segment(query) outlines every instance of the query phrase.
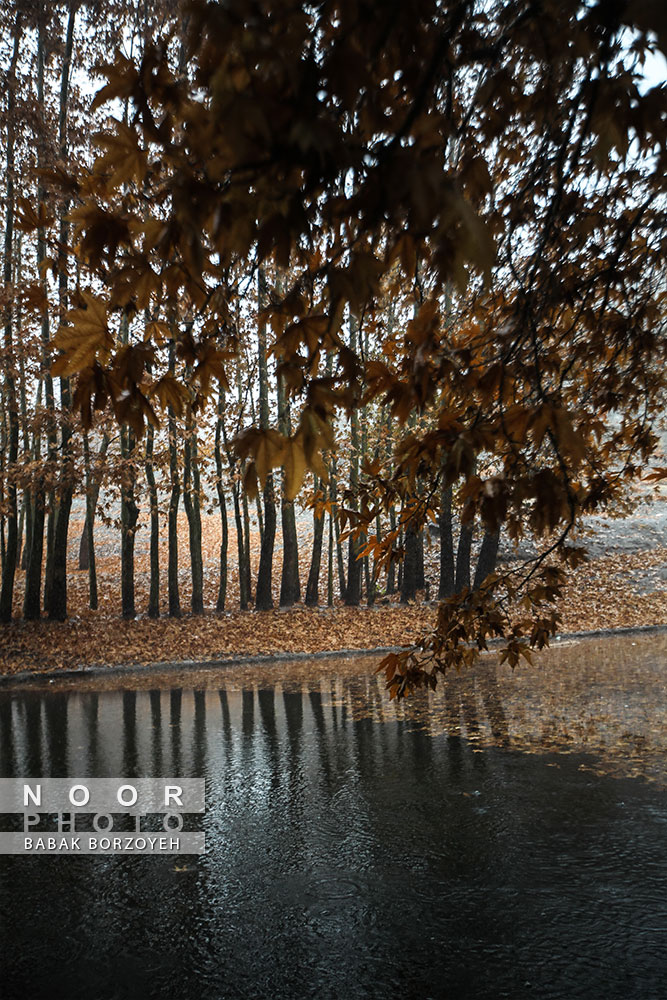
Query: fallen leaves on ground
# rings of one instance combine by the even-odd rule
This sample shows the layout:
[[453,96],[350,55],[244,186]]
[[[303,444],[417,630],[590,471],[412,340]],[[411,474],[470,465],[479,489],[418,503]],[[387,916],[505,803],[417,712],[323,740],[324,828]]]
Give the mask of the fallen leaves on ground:
[[[300,604],[288,610],[207,612],[203,615],[124,621],[120,616],[119,557],[118,533],[99,525],[97,566],[100,606],[96,612],[87,607],[88,573],[71,569],[67,579],[71,617],[66,623],[16,622],[0,628],[0,673],[10,674],[25,670],[44,671],[75,668],[92,664],[149,663],[179,660],[231,659],[235,657],[410,645],[435,625],[435,605],[423,601],[407,606],[379,603],[372,608],[345,608],[338,599],[334,607],[306,608]],[[636,587],[650,569],[667,566],[667,547],[653,550],[610,555],[590,562],[570,573],[568,587],[561,603],[562,633],[667,623],[667,590],[639,593]],[[217,596],[220,531],[220,518],[211,514],[203,518],[206,606],[213,607]],[[140,613],[146,608],[148,597],[148,553],[146,541],[138,540],[136,555],[136,607]],[[188,607],[187,523],[184,517],[181,521],[181,601],[184,612]],[[305,588],[310,552],[311,523],[300,522],[301,580]],[[230,537],[230,567],[227,608],[238,606],[238,571],[233,559],[235,536]],[[426,551],[426,573],[432,595],[437,591],[437,545],[433,544]],[[70,546],[70,566],[76,565],[81,522],[73,521]],[[259,533],[251,532],[251,555],[255,580],[259,555]],[[276,605],[280,581],[281,551],[276,551],[274,581]],[[14,613],[20,615],[23,573],[19,575]],[[326,557],[324,553],[320,599],[326,599]],[[166,612],[166,578],[162,579],[162,614]],[[162,542],[161,565],[166,574],[166,542]]]

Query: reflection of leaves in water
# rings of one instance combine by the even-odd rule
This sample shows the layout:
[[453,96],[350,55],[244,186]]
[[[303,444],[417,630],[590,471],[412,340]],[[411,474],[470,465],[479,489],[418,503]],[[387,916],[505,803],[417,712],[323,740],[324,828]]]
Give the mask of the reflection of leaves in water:
[[[468,673],[447,675],[442,691],[432,694],[422,693],[397,707],[393,718],[413,721],[434,735],[460,736],[471,742],[474,748],[507,747],[529,753],[546,752],[591,753],[596,759],[580,768],[598,773],[655,780],[667,786],[667,676],[665,672],[667,639],[663,636],[585,641],[555,647],[543,657],[538,668],[524,667],[513,673],[490,656]],[[380,721],[371,701],[355,696],[349,705],[355,718],[369,717]],[[385,696],[384,713],[389,715],[394,707]]]

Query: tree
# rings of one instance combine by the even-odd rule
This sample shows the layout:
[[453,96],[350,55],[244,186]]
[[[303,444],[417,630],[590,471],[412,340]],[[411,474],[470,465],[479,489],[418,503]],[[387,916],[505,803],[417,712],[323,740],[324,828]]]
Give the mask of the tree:
[[[134,321],[148,298],[175,301],[196,319],[179,346],[190,366],[196,407],[234,345],[224,278],[230,267],[275,265],[286,278],[265,311],[286,395],[280,429],[252,427],[237,442],[251,494],[281,465],[285,470],[285,502],[292,503],[308,467],[326,481],[323,453],[332,447],[339,415],[378,400],[404,426],[414,412],[433,417],[403,435],[390,479],[377,471],[366,476],[347,515],[353,544],[379,516],[411,497],[404,535],[419,531],[443,491],[458,483],[467,525],[478,519],[492,540],[502,525],[512,539],[529,530],[552,539],[532,565],[464,589],[441,605],[436,633],[384,663],[391,694],[401,695],[420,683],[435,686],[440,670],[469,662],[491,635],[503,636],[510,664],[546,643],[559,624],[550,603],[562,587],[563,571],[552,556],[576,565],[583,553],[567,541],[579,517],[609,503],[656,449],[649,419],[665,390],[664,219],[667,154],[667,89],[640,87],[642,58],[657,45],[667,48],[667,26],[661,5],[640,2],[535,4],[526,0],[362,6],[349,0],[318,4],[235,0],[191,3],[186,67],[178,69],[169,42],[146,52],[139,66],[121,55],[106,70],[108,82],[94,102],[127,99],[133,112],[127,123],[113,121],[91,175],[70,178],[82,202],[75,211],[79,256],[104,284],[94,300]],[[98,347],[76,355],[71,333],[57,341],[79,373],[76,397],[85,423],[105,400],[140,433],[154,415],[145,365],[128,366],[115,328],[108,324]],[[374,321],[382,297],[417,303],[375,358],[363,357],[364,325]],[[372,543],[389,561],[396,532]],[[147,328],[140,349],[152,360],[159,348]],[[332,375],[322,375],[320,360],[334,356]],[[513,603],[521,594],[527,613],[518,615]],[[495,472],[476,472],[482,458]],[[283,418],[294,407],[293,427]]]

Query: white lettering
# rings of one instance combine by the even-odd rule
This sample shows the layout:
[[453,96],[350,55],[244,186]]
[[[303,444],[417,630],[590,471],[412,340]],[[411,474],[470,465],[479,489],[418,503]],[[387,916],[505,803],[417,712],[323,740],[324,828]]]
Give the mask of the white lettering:
[[63,813],[58,815],[58,832],[64,832],[67,827],[70,832],[74,832],[76,823],[76,813]]
[[[130,785],[123,785],[118,789],[117,797],[119,804],[129,807],[133,806],[137,802],[138,794],[136,788]],[[123,796],[124,791],[129,791],[130,795],[130,799],[128,802]]]
[[[177,831],[181,831],[183,827],[183,816],[177,813],[166,813],[163,818],[163,827],[166,832]],[[170,823],[170,819],[174,819],[175,823],[173,825]]]
[[32,799],[32,803],[36,806],[41,806],[41,785],[36,785],[36,791],[32,790],[29,785],[24,785],[24,807],[28,807],[30,803],[29,804],[28,798]]
[[[90,796],[89,789],[83,785],[79,784],[71,787],[69,794],[69,799],[71,804],[77,806],[84,806],[89,802]],[[78,800],[75,796],[75,793],[80,792],[84,793]]]
[[[93,818],[93,825],[96,832],[109,832],[113,827],[113,818],[111,814],[96,814]],[[107,825],[100,825],[101,820],[105,819]]]
[[35,826],[39,824],[40,820],[39,814],[24,813],[24,834],[29,827]]
[[165,787],[165,797],[164,806],[168,807],[172,802],[183,809],[183,804],[182,800],[183,790],[181,786],[171,785]]

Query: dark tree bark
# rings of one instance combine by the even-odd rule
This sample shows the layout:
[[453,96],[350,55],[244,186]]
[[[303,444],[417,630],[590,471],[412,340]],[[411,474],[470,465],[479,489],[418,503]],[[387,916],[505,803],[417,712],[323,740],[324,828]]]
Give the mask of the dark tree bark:
[[333,560],[334,538],[334,515],[330,511],[329,516],[328,558],[327,567],[327,605],[332,608],[334,601],[334,579]]
[[[84,526],[84,530],[87,541],[86,547],[87,553],[87,565],[89,581],[89,605],[91,609],[98,609],[98,597],[95,548],[94,541],[94,525],[99,488],[99,475],[93,479],[90,462],[89,436],[85,432],[83,440],[86,483],[86,516]],[[105,433],[103,440],[104,454],[108,448],[109,438]]]
[[200,480],[198,460],[198,448],[196,428],[191,411],[189,412],[187,433],[184,445],[184,503],[188,524],[188,530],[192,583],[191,606],[193,614],[202,614],[204,609],[203,596],[203,571],[200,496]]
[[129,619],[136,618],[134,566],[135,533],[139,512],[135,498],[136,472],[133,465],[134,435],[130,427],[122,427],[121,432],[121,454],[124,460],[123,477],[121,492],[121,601],[123,618]]
[[[178,547],[178,512],[180,497],[180,487],[177,430],[176,418],[173,408],[168,406],[169,457],[170,479],[170,496],[168,512],[168,613],[170,617],[181,617],[178,571],[179,564]],[[175,371],[175,345],[173,339],[169,346],[169,368],[172,375]]]
[[247,576],[244,571],[245,559],[245,549],[242,510],[240,498],[240,489],[238,481],[234,481],[232,488],[235,522],[237,542],[237,550],[239,573],[239,583],[240,609],[245,611],[248,607],[249,601],[249,596]]
[[[281,501],[281,516],[283,547],[283,559],[281,577],[280,600],[280,607],[290,606],[299,601],[301,596],[299,574],[298,551],[298,543],[295,518],[294,503],[286,498],[285,481],[283,474]],[[278,412],[279,428],[285,436],[291,433],[289,410],[282,383],[279,376],[278,381]]]
[[[350,606],[358,606],[361,598],[361,578],[362,562],[357,558],[360,550],[360,541],[351,535],[348,541],[348,557],[347,586],[345,592],[345,605]],[[358,413],[355,407],[351,419],[351,447],[349,473],[349,479],[350,489],[353,495],[350,504],[352,510],[357,510],[357,502],[354,492],[358,486],[359,472],[359,422]],[[357,349],[357,340],[358,324],[355,317],[351,317],[350,324],[350,350],[355,354]]]
[[[88,434],[84,432],[83,439],[85,475],[86,479],[86,514],[79,545],[78,570],[90,569],[91,552],[94,559],[94,546],[90,543],[94,536],[94,525],[102,479],[101,467],[93,470],[90,463],[90,450]],[[97,465],[100,466],[107,453],[110,441],[109,435],[104,432],[97,456]]]
[[[61,457],[60,476],[55,524],[53,532],[53,549],[47,581],[48,595],[47,607],[48,617],[52,620],[64,620],[67,615],[67,556],[69,525],[74,487],[74,463],[71,446],[72,434],[68,417],[71,410],[71,391],[69,377],[60,378],[60,393],[63,418],[61,425]],[[70,2],[61,77],[59,127],[59,150],[61,159],[65,162],[67,154],[67,119],[70,73],[75,19],[78,5]],[[64,204],[61,211],[60,228],[59,272],[58,278],[60,313],[64,316],[68,303],[68,287],[65,248],[69,240],[68,205]]]
[[252,603],[252,583],[250,559],[250,522],[248,498],[245,489],[242,494],[243,534],[243,559],[241,565],[241,572],[243,576],[245,592],[247,596],[247,601]]
[[219,392],[217,420],[216,422],[214,454],[216,470],[216,486],[221,522],[221,543],[219,557],[219,585],[216,606],[216,610],[220,612],[225,610],[228,575],[228,541],[229,529],[225,495],[222,480],[223,470],[221,440],[222,436],[222,425],[224,410],[224,391],[221,385]]
[[500,537],[500,528],[494,532],[486,531],[483,538],[476,569],[474,580],[473,589],[478,590],[488,575],[494,572],[496,563]]
[[405,555],[403,560],[401,586],[400,601],[404,604],[414,600],[416,596],[417,586],[418,558],[418,543],[417,532],[413,524],[409,523],[405,531]]
[[[7,304],[5,313],[4,344],[6,354],[5,395],[8,412],[8,432],[7,469],[9,473],[7,489],[7,531],[2,568],[2,582],[0,590],[0,621],[7,622],[11,620],[18,545],[18,520],[16,484],[11,473],[18,457],[19,427],[15,381],[11,366],[13,347],[13,328],[11,304]],[[20,15],[17,11],[15,28],[13,53],[7,80],[7,177],[4,275],[5,287],[10,287],[12,275],[12,251],[14,212],[14,169],[15,117],[14,104],[16,80],[16,68],[18,57],[21,28]]]
[[[309,575],[306,588],[305,605],[310,606],[317,606],[319,602],[319,585],[324,527],[324,514],[317,515],[314,511],[313,516],[313,543]],[[317,477],[315,477],[315,491],[318,491],[319,485]]]
[[30,536],[31,540],[26,569],[23,611],[23,617],[27,620],[35,620],[40,617],[41,609],[41,583],[45,511],[45,494],[42,484],[33,493]]
[[[334,512],[333,519],[333,524],[335,540],[336,563],[339,587],[339,595],[342,600],[345,600],[346,586],[346,582],[343,553],[340,538],[340,524],[338,518]],[[335,458],[332,457],[330,471],[330,499],[332,511],[337,512],[337,466]]]
[[[386,595],[393,595],[396,591],[396,564],[394,560],[391,560],[387,570]],[[393,507],[390,511],[390,529],[393,534],[397,529],[396,515]]]
[[[257,580],[255,606],[257,610],[267,610],[273,608],[272,585],[273,559],[277,521],[273,473],[268,473],[263,493],[264,501],[264,522],[261,538],[260,559]],[[259,407],[260,427],[264,430],[268,429],[270,420],[268,394],[267,333],[266,323],[260,322],[258,328]],[[261,267],[258,273],[258,305],[260,310],[266,305],[266,277]]]
[[452,514],[452,486],[447,486],[442,488],[439,523],[440,531],[440,566],[438,598],[442,600],[451,596],[455,593],[455,571]]
[[160,614],[159,546],[159,520],[158,497],[154,465],[154,426],[149,423],[146,433],[145,458],[145,470],[148,487],[148,494],[150,509],[150,568],[148,614],[149,618],[158,618]]
[[457,551],[455,585],[455,589],[458,594],[465,587],[470,588],[471,581],[470,558],[473,535],[473,523],[471,519],[470,521],[464,521],[461,525],[460,533]]
[[416,586],[418,591],[425,589],[425,577],[424,554],[424,531],[422,527],[417,533],[417,555],[416,578]]

